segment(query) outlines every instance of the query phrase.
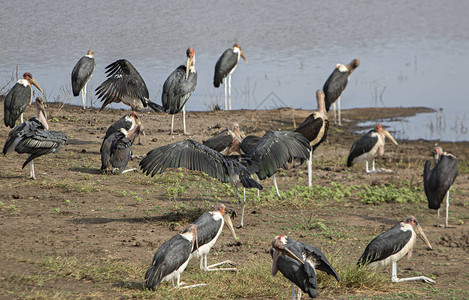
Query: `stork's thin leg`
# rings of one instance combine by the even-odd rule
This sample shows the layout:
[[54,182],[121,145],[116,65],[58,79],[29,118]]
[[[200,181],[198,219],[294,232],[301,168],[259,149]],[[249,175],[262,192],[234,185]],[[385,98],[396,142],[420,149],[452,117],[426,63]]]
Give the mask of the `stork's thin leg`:
[[241,220],[240,224],[238,228],[242,228],[244,225],[244,221],[245,205],[245,189],[243,186],[243,196],[242,211]]
[[227,97],[227,86],[228,84],[226,78],[224,84],[225,101],[225,112],[228,108]]
[[86,83],[83,88],[82,91],[82,97],[83,105],[83,109],[86,109],[86,89],[87,83]]
[[131,169],[129,169],[122,171],[122,174],[129,172],[137,172],[137,169],[135,168]]
[[213,268],[219,266],[219,265],[228,264],[232,266],[234,266],[236,265],[233,261],[229,260],[224,261],[219,263],[213,264],[209,266],[207,266],[207,255],[203,255],[204,261],[204,267],[200,269],[202,269],[206,271],[237,271],[237,269],[235,268]]
[[333,104],[334,119],[334,123],[337,124],[337,119],[336,110],[336,106],[335,102],[333,102],[332,106]]
[[421,280],[427,283],[435,283],[437,282],[425,276],[421,276],[404,278],[398,278],[397,275],[397,262],[392,262],[392,281],[393,283],[397,283],[406,281],[410,281]]
[[372,172],[376,172],[377,171],[375,167],[375,160],[373,157],[372,164]]
[[366,167],[366,173],[371,173],[369,169],[368,162],[368,160],[365,161]]
[[297,299],[300,300],[301,300],[302,292],[300,288],[298,287],[297,295]]
[[296,296],[295,287],[292,281],[291,286],[291,292],[292,300],[294,300]]
[[449,195],[450,191],[448,189],[446,200],[446,213],[445,226],[446,228],[450,227],[448,225],[449,207]]
[[229,75],[228,78],[228,85],[229,101],[229,110],[231,110],[231,75]]
[[312,164],[313,152],[311,149],[310,154],[308,162],[307,160],[308,172],[308,186],[312,186]]
[[175,116],[173,113],[172,117],[171,126],[171,130],[170,135],[173,135],[174,121]]
[[339,96],[337,103],[338,101],[338,124],[339,126],[343,125],[341,123],[341,112],[340,103],[341,97]]
[[186,116],[185,105],[184,105],[182,110],[183,116],[183,134],[186,135],[187,135],[186,126],[186,122],[185,118]]
[[31,179],[36,180],[34,166],[34,161],[33,159],[30,163],[30,175]]
[[[261,190],[257,189],[257,198],[260,198],[260,191]],[[260,181],[258,176],[256,173],[256,180],[259,185],[259,183]]]
[[281,199],[280,194],[279,192],[277,183],[275,173],[272,177],[274,186],[279,200]]
[[437,211],[437,224],[434,226],[439,227],[440,227],[439,223],[440,215],[440,208],[438,208]]
[[20,117],[21,115],[21,123],[23,123],[24,122],[23,117],[23,113],[21,113]]

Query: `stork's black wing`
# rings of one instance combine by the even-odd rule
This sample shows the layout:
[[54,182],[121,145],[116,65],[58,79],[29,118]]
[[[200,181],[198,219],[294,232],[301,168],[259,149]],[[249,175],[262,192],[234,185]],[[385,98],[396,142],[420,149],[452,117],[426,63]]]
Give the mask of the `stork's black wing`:
[[163,109],[167,112],[171,114],[175,114],[180,112],[191,95],[195,89],[197,82],[197,72],[190,72],[187,81],[185,77],[186,75],[186,66],[181,65],[167,78],[163,86],[162,101]]
[[325,94],[325,105],[326,111],[329,111],[331,104],[335,102],[339,97],[345,88],[348,82],[349,72],[342,72],[336,67],[323,86],[323,90]]
[[372,150],[372,149],[376,144],[378,140],[378,136],[372,136],[372,134],[376,130],[372,130],[363,136],[352,145],[347,161],[347,166],[351,168],[353,159],[359,156]]
[[5,126],[10,126],[8,127],[14,128],[17,119],[26,109],[31,100],[31,89],[30,85],[26,86],[18,82],[13,87],[9,92],[6,97],[4,101],[4,120]]
[[95,60],[94,57],[83,56],[77,63],[74,67],[71,74],[71,78],[73,94],[74,96],[78,96],[81,90],[90,78],[93,72],[95,64]]
[[319,114],[315,112],[308,116],[302,124],[301,123],[295,131],[301,133],[310,143],[313,149],[313,151],[327,138],[327,134],[329,126],[329,122],[327,119],[325,120],[317,115]]
[[361,256],[358,261],[357,265],[367,264],[384,259],[398,252],[405,246],[412,236],[412,232],[410,230],[406,231],[402,231],[400,224],[397,224],[389,230],[379,235],[372,240],[367,246],[364,252]]
[[218,152],[222,152],[223,150],[232,146],[232,141],[233,143],[234,137],[229,133],[229,129],[225,129],[216,135],[203,142],[204,145]]
[[458,174],[458,165],[457,158],[452,155],[443,155],[438,162],[432,170],[430,170],[431,161],[426,162],[424,170],[424,187],[425,193],[427,197],[429,208],[434,209],[438,209],[443,201],[446,194],[453,184]]
[[[222,219],[216,220],[213,218],[213,214],[209,212],[206,212],[199,217],[194,223],[197,227],[197,238],[198,246],[200,247],[208,243],[213,240],[216,236],[222,224]],[[196,251],[196,244],[194,244],[192,251]],[[189,227],[184,230],[185,233],[189,228]]]
[[245,137],[240,144],[240,147],[243,153],[247,153],[254,149],[257,145],[259,142],[261,138],[255,135],[249,135]]
[[316,269],[323,271],[330,275],[334,276],[339,283],[340,280],[339,275],[330,263],[324,254],[318,249],[308,244],[299,242],[303,244],[304,254],[306,257],[306,262],[308,262],[312,264]]
[[288,163],[293,161],[295,159],[309,159],[310,146],[308,141],[302,134],[288,131],[268,131],[260,140],[254,149],[244,155],[252,161],[260,161],[260,167],[257,173],[258,177],[262,180],[275,174],[279,168],[288,169]]
[[222,83],[224,78],[228,75],[237,64],[238,62],[238,54],[233,51],[232,48],[230,48],[226,50],[225,51],[218,60],[215,67],[214,80],[214,86],[217,87]]

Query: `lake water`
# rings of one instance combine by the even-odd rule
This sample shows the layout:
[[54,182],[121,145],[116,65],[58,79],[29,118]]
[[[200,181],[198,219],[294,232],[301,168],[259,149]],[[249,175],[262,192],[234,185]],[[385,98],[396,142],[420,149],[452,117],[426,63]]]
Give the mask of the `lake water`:
[[[154,1],[34,1],[30,2],[2,1],[0,47],[0,89],[6,84],[18,65],[19,74],[30,71],[45,91],[49,101],[65,101],[65,90],[70,90],[70,73],[76,62],[89,49],[94,49],[97,65],[87,91],[92,91],[105,80],[104,69],[109,63],[125,57],[139,70],[149,89],[151,99],[160,104],[162,86],[167,76],[179,65],[185,63],[185,51],[189,45],[196,50],[197,87],[187,104],[187,110],[207,110],[217,103],[223,106],[224,96],[223,87],[215,89],[212,84],[214,66],[221,53],[235,42],[240,44],[249,62],[241,61],[232,77],[233,109],[266,109],[284,106],[306,109],[316,109],[315,91],[321,88],[337,63],[348,64],[353,57],[361,59],[361,65],[352,75],[341,101],[342,109],[364,107],[427,106],[443,112],[425,114],[395,123],[383,123],[391,126],[390,131],[398,132],[398,138],[420,138],[453,141],[469,140],[469,110],[468,91],[469,47],[469,1],[461,0],[391,1],[175,1],[164,3]],[[438,132],[430,129],[442,115],[446,126],[440,126]],[[81,96],[72,99],[72,103],[81,104]],[[112,107],[122,107],[113,103]]]

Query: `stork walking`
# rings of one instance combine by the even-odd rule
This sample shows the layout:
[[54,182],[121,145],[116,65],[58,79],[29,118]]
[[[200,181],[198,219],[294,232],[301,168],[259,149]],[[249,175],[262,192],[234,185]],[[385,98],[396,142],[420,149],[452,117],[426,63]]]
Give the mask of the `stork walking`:
[[[318,296],[318,291],[316,270],[321,270],[334,277],[339,282],[340,280],[339,275],[322,252],[318,249],[308,244],[297,241],[289,237],[281,235],[274,238],[271,244],[270,252],[273,261],[272,268],[272,275],[276,275],[279,270],[291,283],[291,291],[292,299],[301,299],[302,291],[306,293],[313,298]],[[295,293],[295,284],[299,289]]]
[[304,122],[298,126],[295,131],[300,133],[307,138],[310,143],[311,149],[309,159],[307,160],[308,168],[308,186],[312,186],[312,164],[313,154],[317,147],[326,140],[329,127],[329,123],[326,110],[325,109],[325,101],[324,103],[325,96],[323,91],[317,89],[316,95],[318,111],[314,112],[306,118]]
[[458,159],[453,155],[443,151],[442,147],[435,147],[432,152],[434,160],[434,168],[431,170],[431,161],[427,160],[424,169],[424,188],[428,203],[429,209],[437,209],[437,222],[436,226],[439,227],[440,211],[440,207],[446,197],[446,210],[445,227],[448,227],[449,201],[449,192],[458,174]]
[[404,278],[397,278],[397,262],[407,254],[410,259],[418,235],[423,240],[431,251],[432,247],[418,221],[413,216],[409,216],[405,221],[397,224],[387,231],[374,238],[367,246],[364,252],[359,259],[357,265],[366,265],[372,268],[376,268],[392,264],[392,282],[396,283],[405,281],[422,280],[428,283],[436,283],[435,281],[427,277],[423,276]]
[[323,87],[323,90],[325,94],[325,107],[327,112],[329,111],[331,104],[333,105],[334,115],[334,121],[337,125],[336,107],[335,103],[337,99],[338,109],[338,125],[341,126],[341,118],[340,99],[342,93],[346,87],[349,80],[351,74],[360,64],[360,59],[354,59],[347,65],[337,64],[333,72],[326,81]]
[[[375,156],[381,156],[384,154],[385,138],[389,138],[397,147],[398,144],[388,131],[384,129],[382,125],[378,123],[375,129],[371,130],[354,143],[351,148],[348,156],[347,163],[347,167],[352,167],[352,165],[359,164],[365,161],[366,163],[366,173],[383,172],[392,172],[392,170],[384,169],[375,169]],[[369,161],[372,161],[372,170],[369,170]]]
[[[218,60],[215,66],[214,79],[213,84],[217,89],[227,76],[227,82],[224,83],[225,88],[224,92],[225,96],[225,110],[231,110],[231,75],[237,67],[239,61],[240,55],[247,64],[248,62],[239,44],[235,43],[232,48],[227,49],[221,56]],[[227,99],[227,87],[228,91],[229,105]]]
[[92,76],[93,71],[96,64],[94,56],[94,51],[90,49],[85,56],[81,57],[74,67],[71,74],[71,79],[73,94],[76,98],[80,94],[80,90],[82,95],[83,109],[87,108],[86,107],[86,91],[87,83]]
[[[213,211],[207,212],[201,215],[193,224],[197,226],[197,238],[198,248],[194,247],[192,254],[196,257],[200,259],[200,269],[206,271],[236,271],[237,269],[232,267],[226,268],[215,268],[221,265],[227,264],[233,266],[236,264],[230,260],[224,261],[208,266],[207,263],[207,256],[211,249],[217,241],[223,229],[224,225],[226,225],[235,239],[238,240],[232,224],[230,216],[226,213],[226,209],[225,205],[220,203],[215,207]],[[188,231],[190,227],[184,231],[184,232]]]
[[22,167],[23,169],[29,162],[30,166],[30,177],[35,180],[34,160],[39,157],[46,154],[58,152],[63,146],[67,140],[66,136],[63,132],[49,131],[46,114],[42,98],[37,97],[35,103],[36,103],[37,117],[34,117],[16,126],[9,134],[3,148],[3,155],[15,151],[20,154],[25,153],[30,154]]
[[31,73],[27,72],[23,74],[23,79],[18,80],[17,82],[8,93],[4,101],[4,125],[12,128],[16,127],[15,126],[16,121],[20,116],[22,124],[24,122],[23,115],[24,111],[26,110],[27,106],[32,104],[33,95],[33,91],[32,86],[33,85],[42,93],[44,93],[34,78]]

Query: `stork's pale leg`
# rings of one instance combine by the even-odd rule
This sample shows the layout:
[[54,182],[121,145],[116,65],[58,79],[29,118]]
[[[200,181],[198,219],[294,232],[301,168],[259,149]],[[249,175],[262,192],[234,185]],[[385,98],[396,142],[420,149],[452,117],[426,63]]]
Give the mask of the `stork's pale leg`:
[[437,227],[441,226],[439,225],[440,213],[440,208],[438,208],[437,211],[437,224],[435,226]]
[[135,168],[131,169],[129,169],[122,171],[121,175],[122,174],[129,172],[135,172],[138,170]]
[[186,127],[186,123],[185,116],[186,116],[185,105],[184,105],[182,110],[183,116],[183,134],[186,135],[187,135]]
[[234,266],[236,265],[233,261],[229,260],[224,261],[219,263],[213,264],[209,266],[207,266],[207,255],[203,255],[204,259],[204,265],[203,269],[202,267],[200,268],[206,271],[237,271],[237,269],[235,268],[213,268],[218,266],[220,265],[227,264]]
[[30,163],[30,175],[31,179],[36,180],[34,166],[34,161],[33,159]]
[[373,157],[372,166],[372,172],[376,172],[375,165],[375,160]]
[[446,212],[445,227],[449,228],[448,224],[449,208],[449,196],[450,190],[448,190],[446,200]]
[[343,125],[341,123],[341,113],[340,102],[341,98],[339,95],[338,102],[338,124],[339,126]]
[[173,113],[172,117],[171,126],[171,130],[170,135],[173,135],[174,121],[175,116]]
[[[260,198],[260,191],[261,190],[257,189],[257,198]],[[256,180],[259,185],[260,182],[259,178],[256,173]]]
[[297,295],[297,299],[300,300],[302,295],[302,292],[300,288],[298,286]]
[[243,196],[242,211],[241,220],[239,228],[242,228],[244,225],[244,221],[245,205],[245,188],[243,188]]
[[337,124],[336,108],[336,106],[335,101],[334,103],[333,101],[333,105],[334,119],[334,123]]
[[229,75],[228,78],[228,87],[229,103],[229,110],[231,110],[231,75]]
[[368,160],[365,161],[366,167],[366,173],[371,173],[369,169],[368,162]]
[[420,276],[404,278],[398,278],[397,275],[397,262],[392,262],[392,282],[395,283],[403,282],[408,281],[412,281],[421,280],[427,283],[435,283],[437,282],[425,276]]
[[294,300],[296,296],[295,288],[295,284],[294,286],[293,282],[291,282],[291,292],[292,300]]
[[86,88],[87,84],[86,82],[82,90],[82,97],[83,105],[83,109],[86,109]]
[[312,186],[312,164],[313,152],[311,149],[310,154],[308,162],[307,160],[308,172],[308,186]]
[[225,112],[228,108],[227,97],[227,86],[228,84],[226,79],[225,78],[224,86],[225,102]]
[[25,122],[24,121],[23,117],[23,113],[21,113],[20,117],[21,115],[21,123]]
[[277,183],[275,173],[272,177],[274,186],[279,200],[281,199],[280,194],[279,192]]

